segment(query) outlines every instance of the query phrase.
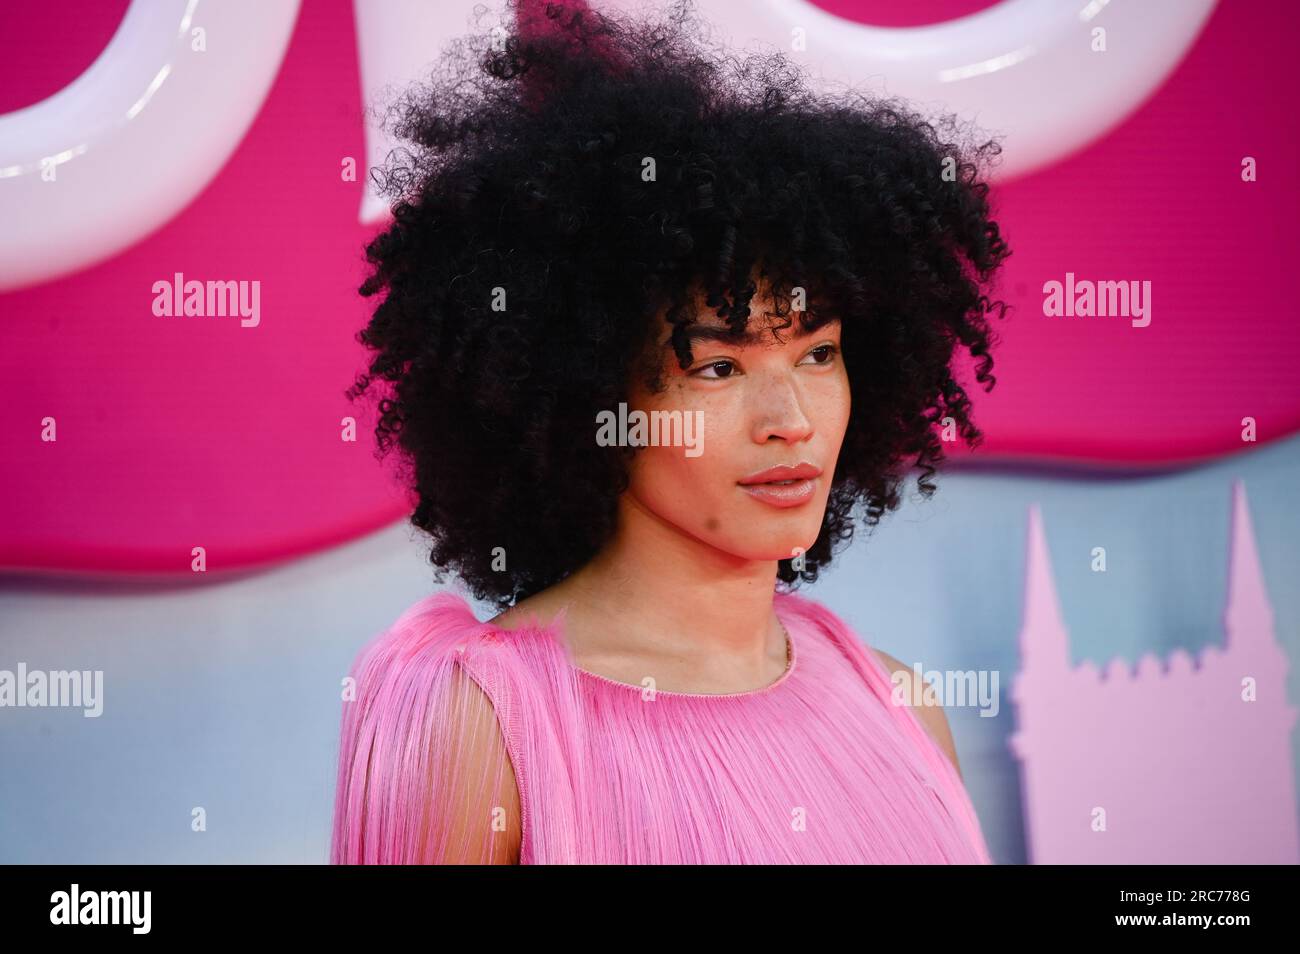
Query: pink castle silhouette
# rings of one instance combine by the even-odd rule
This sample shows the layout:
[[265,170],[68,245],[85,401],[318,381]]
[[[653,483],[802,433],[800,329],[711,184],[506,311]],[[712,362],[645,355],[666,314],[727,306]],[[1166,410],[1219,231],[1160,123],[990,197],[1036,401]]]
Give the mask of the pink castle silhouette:
[[1298,863],[1300,855],[1290,733],[1298,712],[1286,699],[1287,656],[1274,637],[1273,615],[1264,586],[1243,484],[1234,481],[1225,646],[1207,646],[1195,662],[1182,648],[1171,654],[1164,668],[1152,653],[1142,656],[1133,672],[1121,659],[1112,659],[1102,675],[1091,662],[1071,667],[1068,632],[1061,617],[1039,508],[1030,506],[1021,668],[1011,687],[1019,725],[1009,744],[1021,763],[1029,861],[1036,864],[1089,863]]

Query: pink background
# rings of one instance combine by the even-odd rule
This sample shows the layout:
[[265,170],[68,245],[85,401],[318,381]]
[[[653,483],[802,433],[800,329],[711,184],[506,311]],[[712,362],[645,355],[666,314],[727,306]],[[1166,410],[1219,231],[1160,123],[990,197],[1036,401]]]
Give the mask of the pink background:
[[[367,415],[359,418],[361,441],[340,441],[340,418],[366,411],[341,396],[364,359],[352,336],[364,321],[361,249],[370,230],[357,225],[361,183],[339,180],[343,156],[365,157],[353,15],[348,0],[317,0],[305,5],[280,75],[246,139],[211,186],[174,220],[120,256],[64,279],[0,296],[7,341],[0,362],[11,392],[0,410],[0,452],[9,491],[0,502],[0,569],[188,576],[191,547],[206,546],[210,573],[243,569],[329,547],[402,517],[405,497],[373,460]],[[1277,111],[1291,50],[1285,5],[1224,3],[1165,87],[1108,137],[1043,172],[998,186],[994,195],[1014,249],[1000,289],[1014,309],[1002,325],[994,394],[972,393],[987,438],[976,459],[1146,468],[1183,465],[1242,451],[1241,418],[1256,417],[1261,443],[1295,432],[1300,422],[1295,366],[1300,349],[1289,282],[1297,249],[1296,126]],[[25,4],[12,11],[0,42],[0,109],[15,109],[49,95],[84,69],[111,35],[126,4],[92,3],[68,17],[63,5]],[[158,318],[151,313],[152,284],[179,271],[199,279],[261,280],[261,326]],[[1042,284],[1069,271],[1080,278],[1149,280],[1153,286],[1154,320],[1140,330],[1124,319],[1050,319],[1042,316]],[[900,12],[888,2],[822,3],[831,12],[887,26],[933,22],[990,5],[932,0]],[[1244,154],[1259,159],[1259,182],[1243,184],[1238,171]],[[58,418],[59,442],[40,442],[39,421],[48,414]]]

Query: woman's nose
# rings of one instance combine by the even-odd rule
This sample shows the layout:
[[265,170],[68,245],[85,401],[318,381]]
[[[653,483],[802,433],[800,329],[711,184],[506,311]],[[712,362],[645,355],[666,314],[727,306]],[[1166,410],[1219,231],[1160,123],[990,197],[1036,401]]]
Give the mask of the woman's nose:
[[756,443],[765,443],[774,437],[792,443],[804,440],[813,434],[813,424],[804,410],[797,384],[786,378],[765,383],[754,396],[755,403],[753,436]]

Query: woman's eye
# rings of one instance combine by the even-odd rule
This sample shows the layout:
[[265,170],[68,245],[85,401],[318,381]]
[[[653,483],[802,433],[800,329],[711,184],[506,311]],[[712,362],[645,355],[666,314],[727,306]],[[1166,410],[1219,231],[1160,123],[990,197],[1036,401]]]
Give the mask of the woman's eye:
[[725,378],[730,376],[730,371],[724,375],[720,373],[711,375],[703,373],[712,369],[721,368],[725,368],[729,369],[734,368],[734,363],[728,360],[720,360],[709,362],[709,363],[695,370],[692,374],[698,376],[713,379]]
[[813,362],[815,364],[828,364],[835,356],[839,352],[839,348],[833,344],[827,344],[818,347],[809,352],[809,356],[821,355],[821,359]]
[[[729,359],[720,359],[710,362],[691,372],[692,376],[697,376],[715,380],[728,378],[734,375],[736,367],[735,362]],[[826,344],[811,350],[807,357],[815,358],[811,363],[818,365],[826,365],[831,363],[840,350],[836,344]]]

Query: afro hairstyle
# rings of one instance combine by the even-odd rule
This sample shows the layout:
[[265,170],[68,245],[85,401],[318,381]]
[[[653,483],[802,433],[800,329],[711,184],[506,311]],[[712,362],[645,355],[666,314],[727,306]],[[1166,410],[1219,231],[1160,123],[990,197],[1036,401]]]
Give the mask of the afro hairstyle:
[[[711,46],[685,1],[646,19],[593,11],[573,2],[548,4],[540,15],[514,0],[508,24],[450,43],[431,78],[400,91],[383,116],[402,145],[371,175],[393,211],[391,223],[367,245],[363,296],[380,296],[357,340],[369,349],[368,368],[345,392],[353,401],[380,385],[375,433],[380,457],[399,447],[403,481],[413,494],[412,524],[428,534],[435,578],[453,571],[477,597],[504,608],[561,580],[596,555],[613,534],[633,448],[600,446],[594,438],[597,414],[626,400],[633,374],[657,391],[663,385],[653,348],[669,323],[671,352],[684,370],[692,360],[684,329],[697,318],[697,291],[736,331],[745,329],[757,275],[770,290],[780,313],[810,329],[837,318],[853,401],[819,536],[799,561],[778,561],[778,588],[812,581],[853,534],[856,519],[868,528],[900,504],[900,487],[912,467],[927,499],[943,452],[939,428],[975,447],[983,439],[953,365],[963,347],[984,390],[993,386],[990,318],[1007,312],[985,289],[1010,250],[991,216],[985,171],[1001,149],[950,117],[927,119],[901,102],[850,90],[813,92],[804,71],[780,51],[734,53]],[[789,309],[795,290],[803,291],[803,309]]]

